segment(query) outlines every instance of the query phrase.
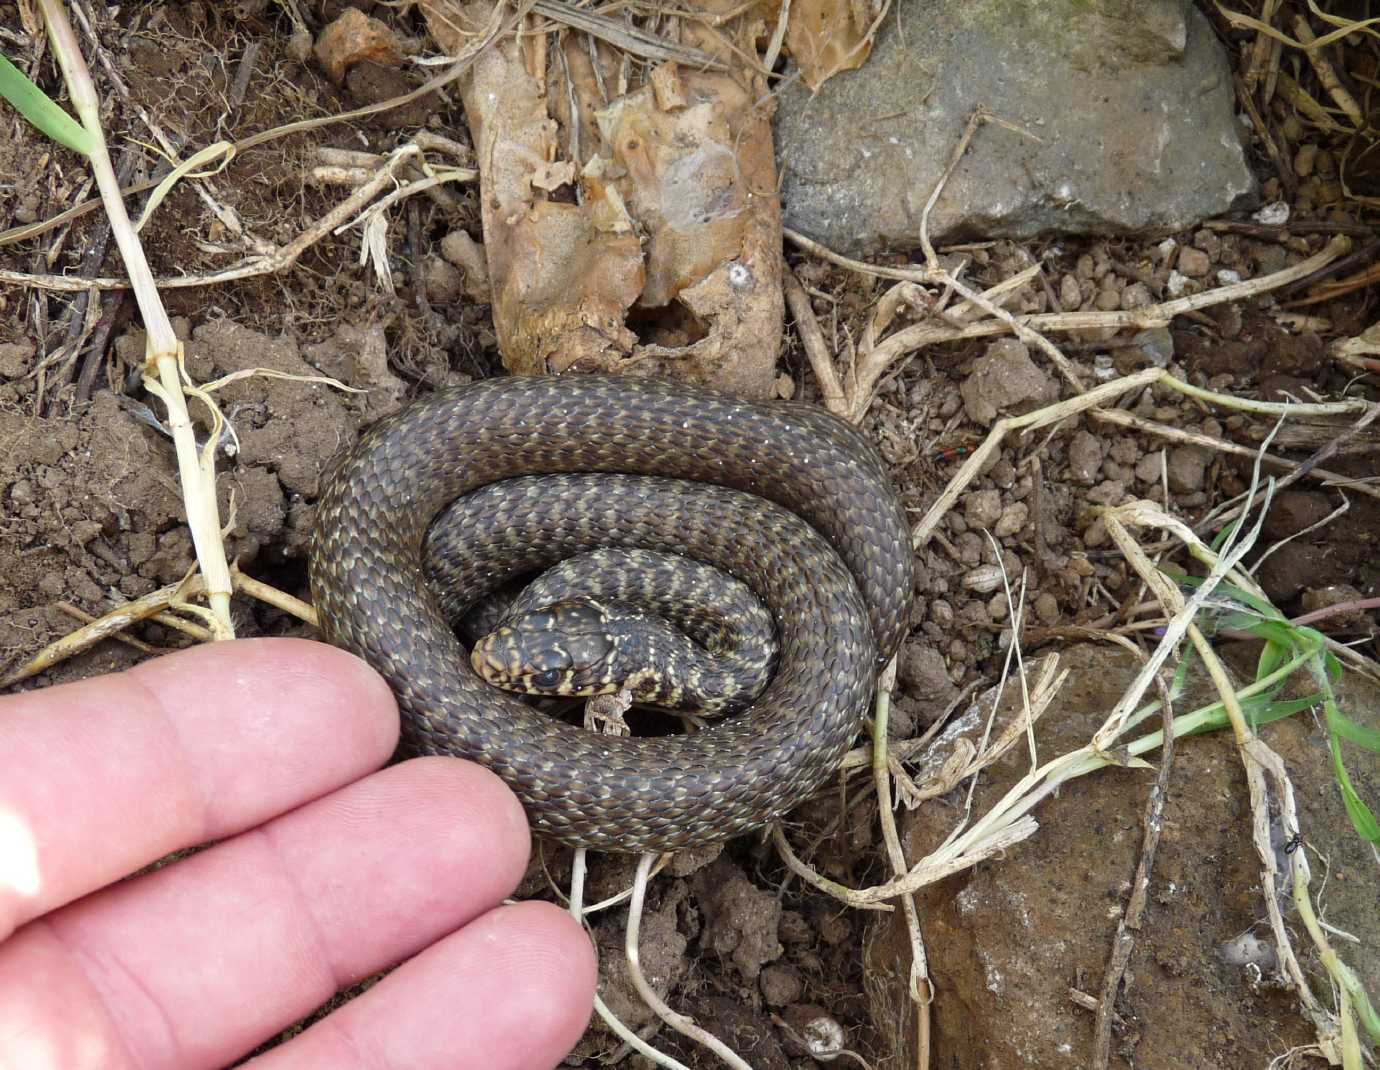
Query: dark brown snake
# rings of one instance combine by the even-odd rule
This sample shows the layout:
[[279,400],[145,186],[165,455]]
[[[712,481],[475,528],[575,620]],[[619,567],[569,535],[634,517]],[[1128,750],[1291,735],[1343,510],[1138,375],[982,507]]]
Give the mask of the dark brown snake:
[[[405,752],[469,757],[496,771],[521,798],[535,830],[576,846],[617,851],[670,850],[727,838],[760,826],[793,808],[827,778],[855,737],[871,695],[877,667],[895,652],[908,624],[914,566],[906,520],[880,460],[864,436],[820,409],[802,404],[744,402],[682,384],[626,377],[570,376],[559,378],[506,377],[439,392],[378,423],[335,463],[324,481],[309,556],[310,579],[321,628],[328,640],[361,656],[389,681],[402,713]],[[510,578],[600,546],[636,547],[685,554],[732,573],[751,588],[776,619],[780,649],[775,677],[749,710],[686,736],[618,737],[590,733],[552,719],[480,680],[448,622]]]

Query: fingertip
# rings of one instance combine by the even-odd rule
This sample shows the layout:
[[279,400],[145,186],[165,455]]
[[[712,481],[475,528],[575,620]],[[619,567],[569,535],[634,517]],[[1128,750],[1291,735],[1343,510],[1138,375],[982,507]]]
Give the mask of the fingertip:
[[569,915],[548,903],[530,902],[493,909],[410,960],[358,998],[281,1047],[250,1064],[257,1070],[272,1068],[351,1070],[376,1065],[406,1065],[412,1070],[541,1070],[558,1065],[579,1040],[590,1019],[595,983],[595,954],[589,939]]
[[529,823],[520,801],[502,779],[488,769],[467,759],[443,756],[424,756],[401,762],[368,779],[367,786],[397,800],[389,807],[411,815],[416,839],[430,844],[432,859],[452,858],[459,859],[484,859],[485,882],[495,890],[495,901],[511,893],[522,879],[530,859],[532,841]]
[[380,765],[396,748],[399,731],[397,705],[387,682],[365,662],[347,651],[317,641],[295,638],[253,638],[210,644],[147,661],[127,672],[163,698],[164,705],[174,709],[183,701],[204,701],[208,695],[218,697],[217,706],[238,699],[240,709],[247,718],[269,707],[280,720],[299,710],[324,711],[329,720],[312,726],[346,738],[349,749]]
[[587,1027],[592,1010],[597,980],[597,958],[592,941],[581,925],[564,909],[546,901],[526,901],[496,909],[489,916],[503,933],[509,965],[515,977],[529,979],[534,1007],[546,1006],[551,1012],[546,1018],[549,1034],[545,1042],[554,1048],[571,1049]]

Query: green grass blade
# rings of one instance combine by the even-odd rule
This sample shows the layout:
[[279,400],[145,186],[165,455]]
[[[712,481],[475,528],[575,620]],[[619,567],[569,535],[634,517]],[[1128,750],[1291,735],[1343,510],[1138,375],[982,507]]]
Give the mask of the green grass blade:
[[1376,753],[1380,753],[1380,731],[1358,724],[1347,717],[1338,709],[1328,711],[1328,726],[1340,737]]
[[0,95],[10,102],[31,124],[59,144],[89,157],[94,149],[94,139],[81,125],[51,99],[4,56],[0,54]]
[[1338,737],[1334,735],[1331,740],[1335,776],[1349,817],[1358,834],[1372,844],[1380,845],[1380,825],[1373,813],[1357,793],[1351,783],[1349,776],[1341,759]]

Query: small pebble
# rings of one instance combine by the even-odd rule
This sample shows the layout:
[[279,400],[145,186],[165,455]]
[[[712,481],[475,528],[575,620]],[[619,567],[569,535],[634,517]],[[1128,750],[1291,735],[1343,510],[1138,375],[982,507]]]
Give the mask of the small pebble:
[[1087,492],[1087,500],[1097,505],[1112,506],[1119,504],[1125,496],[1125,484],[1121,480],[1109,479],[1100,483]]
[[1210,269],[1210,260],[1206,253],[1191,246],[1184,246],[1180,251],[1177,262],[1178,271],[1191,278],[1200,278],[1206,276]]
[[1004,509],[996,524],[993,533],[998,539],[1014,535],[1024,530],[1028,521],[1029,507],[1022,502],[1013,502]]
[[1267,204],[1252,215],[1254,221],[1261,224],[1271,226],[1281,226],[1290,219],[1290,207],[1288,203],[1282,200],[1274,200]]
[[1190,492],[1199,490],[1203,487],[1209,456],[1205,451],[1197,447],[1187,446],[1178,446],[1170,451],[1168,459],[1168,479],[1171,490],[1178,492]]
[[964,516],[970,526],[977,528],[991,528],[1001,516],[1002,507],[1000,493],[994,489],[985,489],[967,495],[964,504]]
[[1073,438],[1069,446],[1069,478],[1076,483],[1088,486],[1095,482],[1103,460],[1103,442],[1086,430],[1080,430]]

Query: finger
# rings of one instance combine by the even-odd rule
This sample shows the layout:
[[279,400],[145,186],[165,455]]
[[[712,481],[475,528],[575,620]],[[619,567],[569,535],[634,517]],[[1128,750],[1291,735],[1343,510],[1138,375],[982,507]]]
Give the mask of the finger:
[[578,1042],[590,1018],[595,981],[595,958],[590,940],[568,914],[551,904],[532,902],[497,909],[432,947],[298,1037],[249,1064],[255,1070],[353,1070],[392,1065],[417,1070],[551,1070]]
[[24,922],[124,876],[174,850],[233,834],[362,776],[386,761],[395,746],[398,728],[397,709],[385,683],[361,661],[332,647],[301,640],[246,640],[209,645],[150,661],[125,673],[10,697],[0,702],[0,941]]
[[495,906],[515,887],[524,870],[530,842],[525,817],[515,797],[491,772],[458,759],[430,758],[399,764],[189,858],[95,894],[20,930],[0,951],[0,1066],[30,1066],[24,1044],[82,1042],[54,1065],[74,1070],[220,1067],[319,1006],[334,992],[408,956]]

